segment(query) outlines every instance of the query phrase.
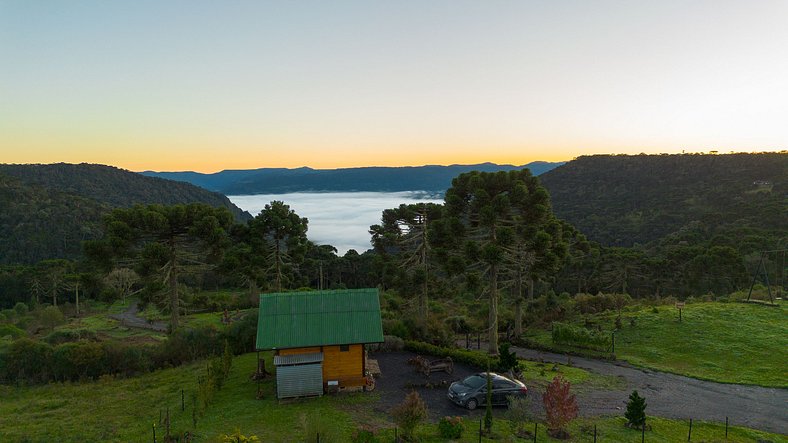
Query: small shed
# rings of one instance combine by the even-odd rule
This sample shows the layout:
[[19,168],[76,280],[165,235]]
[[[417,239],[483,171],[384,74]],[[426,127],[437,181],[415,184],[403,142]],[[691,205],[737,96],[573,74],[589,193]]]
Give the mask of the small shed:
[[257,350],[273,350],[277,381],[277,397],[282,398],[321,395],[329,385],[338,389],[359,388],[366,386],[366,357],[365,344],[383,342],[378,289],[365,289],[297,292],[266,294],[261,294],[256,345]]

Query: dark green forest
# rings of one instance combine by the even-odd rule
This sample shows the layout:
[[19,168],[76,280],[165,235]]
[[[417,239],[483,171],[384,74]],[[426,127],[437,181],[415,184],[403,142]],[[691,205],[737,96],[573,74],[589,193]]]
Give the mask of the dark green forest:
[[101,234],[101,219],[112,207],[129,207],[135,204],[161,204],[168,205],[201,202],[211,206],[228,208],[239,222],[251,217],[237,207],[224,196],[189,184],[144,176],[110,166],[83,164],[61,164],[46,165],[0,165],[0,260],[0,264],[30,264],[47,259],[75,259],[81,255],[81,241],[98,238]]
[[697,241],[700,237],[710,240],[718,236],[728,237],[737,244],[751,241],[750,235],[768,239],[765,244],[748,244],[736,248],[746,253],[765,248],[785,235],[788,228],[788,153],[763,153],[758,154],[704,155],[697,154],[677,155],[597,155],[580,157],[539,177],[550,194],[556,215],[572,224],[591,240],[606,246],[628,247],[653,244],[670,236],[677,241]]

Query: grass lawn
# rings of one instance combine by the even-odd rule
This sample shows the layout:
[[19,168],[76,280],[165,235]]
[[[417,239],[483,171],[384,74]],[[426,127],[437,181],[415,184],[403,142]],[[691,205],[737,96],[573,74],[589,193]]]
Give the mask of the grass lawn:
[[[77,442],[92,441],[111,442],[152,441],[152,425],[156,423],[158,441],[162,441],[163,427],[158,424],[160,411],[170,410],[173,432],[182,432],[192,428],[192,409],[189,399],[196,386],[196,377],[204,371],[204,362],[183,367],[163,370],[143,376],[118,380],[106,379],[94,382],[57,384],[19,388],[0,385],[0,442]],[[224,388],[216,394],[204,417],[197,419],[196,441],[213,442],[237,429],[246,435],[254,434],[263,442],[303,441],[320,431],[322,442],[347,441],[361,423],[376,430],[387,441],[393,441],[393,426],[387,414],[375,412],[373,408],[379,394],[373,392],[279,402],[275,398],[273,380],[267,380],[262,384],[264,399],[255,399],[256,384],[247,378],[255,369],[256,357],[253,353],[234,358],[232,372]],[[600,441],[639,442],[639,432],[623,428],[623,418],[601,418],[579,420],[571,425],[572,442],[589,441],[589,435],[580,429],[597,424]],[[649,420],[653,429],[645,434],[648,442],[673,442],[686,440],[687,422],[653,418]],[[761,439],[777,442],[788,442],[785,437],[741,428],[731,428],[728,442],[754,442]],[[724,425],[697,422],[693,426],[693,441],[723,441]],[[496,419],[494,427],[498,439],[482,441],[515,441],[507,420]],[[423,442],[447,441],[439,438],[436,424],[425,424],[416,431]],[[466,420],[466,432],[460,442],[477,442],[478,421]],[[186,392],[186,410],[181,412],[181,388]],[[538,441],[548,441],[540,424]],[[567,368],[568,377],[583,377]]]
[[[660,306],[656,313],[649,308],[623,312],[623,328],[616,333],[616,357],[636,365],[698,378],[730,383],[750,384],[774,387],[788,387],[788,370],[785,364],[788,359],[788,319],[783,305],[772,307],[753,304],[705,302],[686,305],[682,313],[682,322],[678,322],[678,312],[675,307]],[[553,347],[548,331],[531,333],[530,338],[548,347]],[[608,313],[592,317],[601,324],[612,326],[616,313]],[[635,318],[635,326],[630,325],[631,318]]]

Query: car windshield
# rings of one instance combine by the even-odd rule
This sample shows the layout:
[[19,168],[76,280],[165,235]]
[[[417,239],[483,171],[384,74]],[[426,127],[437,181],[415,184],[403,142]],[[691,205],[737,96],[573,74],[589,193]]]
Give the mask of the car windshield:
[[478,388],[482,386],[486,383],[486,378],[478,375],[472,375],[463,380],[462,384],[472,388]]

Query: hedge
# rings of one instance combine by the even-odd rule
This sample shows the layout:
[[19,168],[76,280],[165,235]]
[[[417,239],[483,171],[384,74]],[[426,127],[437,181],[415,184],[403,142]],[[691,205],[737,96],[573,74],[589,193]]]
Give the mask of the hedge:
[[486,371],[489,363],[489,368],[497,368],[499,364],[499,358],[496,356],[490,356],[481,352],[454,348],[449,348],[437,346],[422,342],[407,340],[405,343],[405,349],[418,354],[426,354],[441,357],[451,357],[454,362],[461,362]]

